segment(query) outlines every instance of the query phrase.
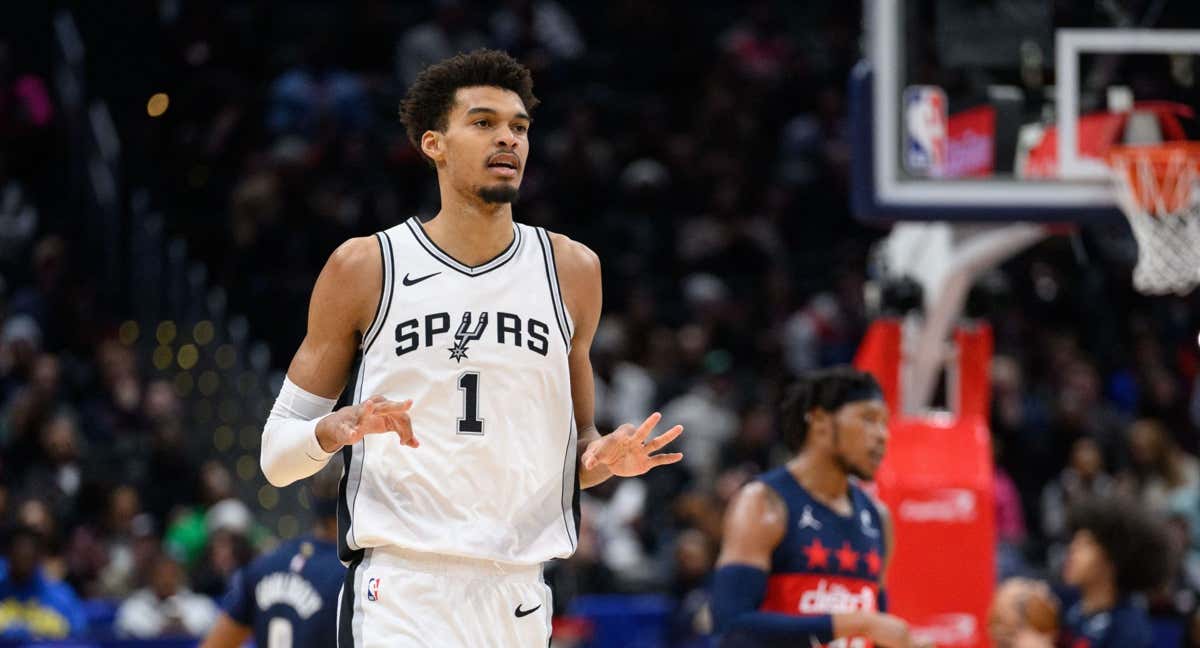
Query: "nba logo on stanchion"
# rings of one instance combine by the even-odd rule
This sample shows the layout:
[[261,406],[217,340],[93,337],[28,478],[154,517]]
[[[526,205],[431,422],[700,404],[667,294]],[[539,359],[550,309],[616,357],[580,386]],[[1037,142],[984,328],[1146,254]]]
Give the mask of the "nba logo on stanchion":
[[379,596],[379,588],[381,579],[373,577],[368,580],[366,594],[368,601],[377,601]]
[[941,88],[934,86],[911,86],[905,89],[903,97],[903,112],[905,139],[903,157],[904,168],[909,174],[927,177],[940,177],[946,172],[948,151],[948,113],[946,95]]

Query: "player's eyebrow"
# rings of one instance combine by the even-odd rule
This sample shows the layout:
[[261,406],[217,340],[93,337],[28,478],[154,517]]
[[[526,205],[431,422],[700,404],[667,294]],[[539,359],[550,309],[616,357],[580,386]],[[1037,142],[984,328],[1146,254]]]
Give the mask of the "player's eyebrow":
[[[494,109],[486,107],[471,107],[466,114],[468,116],[483,113],[493,115],[498,115],[498,111]],[[528,122],[532,123],[532,120],[530,116],[524,112],[517,112],[513,118],[522,119]]]

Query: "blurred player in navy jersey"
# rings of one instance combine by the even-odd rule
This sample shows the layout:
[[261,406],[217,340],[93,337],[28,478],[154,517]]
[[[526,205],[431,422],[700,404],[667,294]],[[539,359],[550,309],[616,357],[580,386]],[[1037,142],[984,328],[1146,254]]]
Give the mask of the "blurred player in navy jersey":
[[1026,579],[1011,579],[999,587],[993,603],[993,618],[989,632],[997,648],[1152,648],[1154,641],[1149,615],[1138,595],[1152,591],[1166,582],[1170,575],[1173,559],[1168,532],[1164,524],[1127,497],[1086,500],[1072,509],[1069,522],[1072,536],[1062,574],[1063,582],[1069,587],[1060,592],[1065,605],[1059,605],[1058,634],[1035,631],[1023,609],[1029,607],[1029,597],[1052,597],[1047,584]]
[[891,524],[885,507],[862,490],[857,481],[872,479],[882,459],[887,439],[888,410],[876,380],[870,375],[845,366],[807,374],[794,385],[785,400],[782,416],[785,439],[797,455],[781,467],[765,473],[742,489],[726,513],[723,544],[713,582],[712,611],[720,646],[835,646],[839,648],[910,648],[927,645],[913,639],[904,621],[887,613],[883,584],[888,554],[893,546]]
[[252,635],[258,648],[284,648],[327,647],[336,644],[338,596],[347,571],[337,557],[337,480],[341,470],[340,462],[333,462],[322,471],[314,482],[311,500],[317,519],[311,534],[285,542],[274,551],[256,560],[235,574],[222,604],[223,611],[215,626],[203,643],[201,648],[238,648]]

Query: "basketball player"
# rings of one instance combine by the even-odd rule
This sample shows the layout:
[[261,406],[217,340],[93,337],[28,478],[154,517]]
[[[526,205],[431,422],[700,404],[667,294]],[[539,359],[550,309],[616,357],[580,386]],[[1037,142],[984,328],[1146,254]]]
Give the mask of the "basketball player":
[[885,612],[884,576],[889,551],[893,547],[890,519],[884,506],[863,491],[856,479],[871,480],[882,459],[887,439],[888,410],[874,377],[846,366],[813,372],[793,386],[783,405],[782,424],[786,442],[799,453],[783,466],[766,473],[744,487],[734,499],[726,515],[724,537],[713,584],[712,611],[721,646],[829,646],[903,648],[925,645],[912,639],[905,622]]
[[993,620],[988,630],[998,648],[1051,648],[1056,645],[1072,648],[1150,648],[1153,644],[1152,628],[1146,609],[1136,598],[1136,594],[1149,592],[1168,580],[1171,566],[1171,547],[1166,526],[1131,500],[1120,496],[1082,501],[1071,511],[1069,523],[1073,533],[1063,568],[1063,582],[1074,591],[1063,592],[1076,600],[1060,609],[1058,637],[1034,631],[1020,608],[1028,596],[1050,596],[1046,583],[1024,579],[1011,579],[998,588],[993,604]]
[[311,500],[317,519],[311,534],[289,541],[235,573],[222,605],[223,611],[200,648],[239,648],[253,635],[255,645],[264,648],[322,648],[333,644],[336,636],[337,601],[346,570],[337,557],[337,477],[341,467],[335,459],[314,478]]
[[[374,236],[349,240],[334,252],[316,282],[309,310],[308,328],[264,430],[261,464],[270,483],[282,486],[312,474],[339,450],[345,461],[338,515],[339,554],[349,566],[339,605],[338,646],[534,646],[548,643],[552,605],[540,572],[543,561],[570,556],[578,543],[577,492],[614,476],[634,476],[683,458],[679,453],[653,454],[682,433],[679,425],[650,440],[659,414],[601,437],[593,424],[594,385],[588,352],[602,309],[599,259],[588,248],[565,237],[513,222],[512,210],[530,152],[530,113],[537,104],[528,70],[503,52],[482,50],[449,58],[421,72],[400,107],[410,140],[437,173],[441,210],[425,223],[414,217]],[[353,380],[353,404],[330,414],[357,354],[360,366]]]

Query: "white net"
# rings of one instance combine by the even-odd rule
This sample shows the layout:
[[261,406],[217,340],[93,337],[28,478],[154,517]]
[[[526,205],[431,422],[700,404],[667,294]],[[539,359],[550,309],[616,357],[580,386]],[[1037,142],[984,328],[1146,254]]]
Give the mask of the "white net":
[[1140,292],[1153,295],[1186,294],[1200,284],[1200,187],[1200,150],[1192,145],[1166,146],[1152,147],[1129,147],[1115,150],[1110,158],[1119,204],[1127,217],[1138,246],[1138,258],[1133,274],[1133,286]]

